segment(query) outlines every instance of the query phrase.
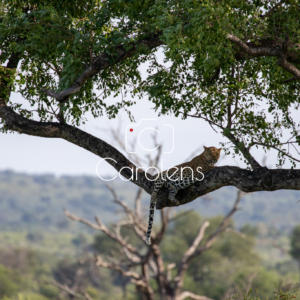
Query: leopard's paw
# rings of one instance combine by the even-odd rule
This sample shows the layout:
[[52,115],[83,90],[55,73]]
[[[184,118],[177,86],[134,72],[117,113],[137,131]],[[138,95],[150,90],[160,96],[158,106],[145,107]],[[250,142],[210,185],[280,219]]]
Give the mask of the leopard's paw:
[[176,197],[172,195],[168,197],[170,201],[171,200],[175,205],[179,205],[179,201],[175,198]]

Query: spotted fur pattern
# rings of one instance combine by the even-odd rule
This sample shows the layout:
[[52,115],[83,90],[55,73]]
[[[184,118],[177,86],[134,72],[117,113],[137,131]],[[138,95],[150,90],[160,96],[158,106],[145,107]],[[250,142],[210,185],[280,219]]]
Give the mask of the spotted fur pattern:
[[180,190],[186,188],[194,183],[194,182],[204,180],[204,174],[213,168],[214,168],[214,164],[218,161],[222,148],[218,149],[214,147],[204,147],[204,152],[199,155],[195,157],[189,162],[178,165],[170,169],[156,175],[156,180],[154,184],[154,188],[152,192],[151,197],[149,215],[149,221],[147,233],[146,238],[146,242],[149,246],[151,243],[151,232],[153,223],[154,215],[154,211],[156,203],[157,195],[162,186],[166,186],[169,192],[168,198],[176,205],[180,204],[179,203],[175,196],[179,189]]

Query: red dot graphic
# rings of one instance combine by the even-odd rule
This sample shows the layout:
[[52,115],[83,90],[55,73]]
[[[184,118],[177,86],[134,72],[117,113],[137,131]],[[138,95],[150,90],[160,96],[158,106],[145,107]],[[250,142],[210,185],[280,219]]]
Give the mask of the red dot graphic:
[[130,132],[133,132],[133,129],[131,127]]

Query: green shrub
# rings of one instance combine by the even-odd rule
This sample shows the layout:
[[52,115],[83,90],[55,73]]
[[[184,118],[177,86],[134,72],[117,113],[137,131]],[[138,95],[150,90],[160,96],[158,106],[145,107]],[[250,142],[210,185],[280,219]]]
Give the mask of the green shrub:
[[15,294],[20,290],[22,282],[22,278],[20,273],[18,272],[20,271],[12,270],[7,268],[2,265],[0,265],[0,299],[6,296],[9,297]]
[[56,297],[59,293],[59,289],[56,287],[52,285],[44,284],[42,284],[39,288],[39,290],[40,294],[41,294],[48,298],[52,298],[51,299]]

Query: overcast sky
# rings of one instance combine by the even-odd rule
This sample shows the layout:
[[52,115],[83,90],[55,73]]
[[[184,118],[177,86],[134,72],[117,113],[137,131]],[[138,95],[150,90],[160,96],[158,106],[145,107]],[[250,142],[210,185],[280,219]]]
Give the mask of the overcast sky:
[[[172,152],[172,129],[164,124],[171,125],[174,129],[174,148],[173,153],[164,153],[162,157],[163,163],[163,169],[165,169],[182,162],[196,149],[201,145],[210,146],[221,147],[220,141],[227,141],[220,134],[216,134],[205,121],[193,118],[182,120],[173,116],[158,116],[151,107],[154,105],[150,103],[146,99],[141,100],[137,100],[137,104],[132,110],[137,122],[142,119],[156,119],[156,121],[143,121],[140,126],[129,126],[132,124],[124,111],[120,112],[119,118],[111,120],[105,117],[94,119],[90,116],[88,122],[85,126],[81,126],[82,129],[108,142],[113,141],[108,132],[110,127],[117,127],[121,119],[122,122],[122,133],[124,137],[127,130],[128,141],[132,140],[131,135],[135,135],[147,127],[154,128],[158,127],[159,135],[159,141],[163,143],[165,152]],[[61,139],[50,139],[18,134],[0,134],[1,147],[0,148],[0,155],[1,159],[0,170],[10,169],[18,172],[39,173],[53,173],[58,175],[65,174],[75,175],[80,174],[96,175],[96,166],[100,159],[99,157],[79,147]],[[141,146],[149,150],[153,147],[147,144],[147,137],[150,141],[150,136],[153,131],[150,129],[141,133]],[[235,160],[230,157],[227,157],[220,162],[221,164],[245,166],[239,159]],[[100,174],[114,173],[114,169],[106,163],[101,163],[101,170],[98,169]],[[275,165],[276,156],[269,155],[267,163]],[[138,154],[142,155],[146,153],[139,145],[136,148]],[[13,96],[20,101],[19,96],[15,95]],[[133,151],[129,147],[128,151]],[[262,158],[263,153],[259,154]],[[199,153],[203,151],[202,147]],[[133,132],[129,131],[133,128]]]
[[[112,127],[116,128],[121,120],[122,122],[122,128],[121,132],[125,138],[126,132],[129,142],[145,128],[158,128],[159,134],[159,141],[163,142],[165,152],[173,152],[171,153],[164,153],[162,157],[162,169],[166,169],[182,162],[196,149],[202,145],[209,146],[221,147],[220,142],[228,141],[219,134],[215,133],[205,121],[198,119],[191,118],[184,120],[171,116],[162,116],[158,117],[156,112],[152,109],[154,105],[148,101],[146,97],[142,100],[136,99],[137,104],[130,108],[137,122],[132,125],[125,111],[121,111],[117,119],[110,120],[106,117],[95,119],[89,115],[87,124],[80,128],[110,143],[113,139],[109,134],[109,128]],[[96,167],[100,159],[99,157],[79,147],[61,139],[50,139],[17,134],[0,134],[0,170],[10,170],[35,174],[46,173],[53,173],[57,175],[78,175],[83,174],[96,176]],[[234,159],[228,156],[222,159],[218,164],[221,165],[238,165],[243,168],[244,164],[238,158]],[[100,164],[98,170],[100,175],[111,174],[116,174],[113,168],[104,162]],[[148,142],[152,130],[148,129],[141,134],[141,145],[145,148],[151,148]],[[276,153],[272,152],[267,155],[267,165],[271,167],[275,167],[276,159]],[[256,158],[260,163],[264,155],[263,151],[255,150]],[[13,93],[12,98],[13,102],[24,102],[20,95]],[[138,154],[143,155],[148,152],[137,146],[137,150]],[[171,125],[174,129],[174,148],[173,150],[172,132],[173,128],[165,125]],[[141,122],[140,126],[135,126],[143,119],[156,119]],[[114,101],[112,98],[106,101]],[[203,151],[202,147],[199,154]]]

